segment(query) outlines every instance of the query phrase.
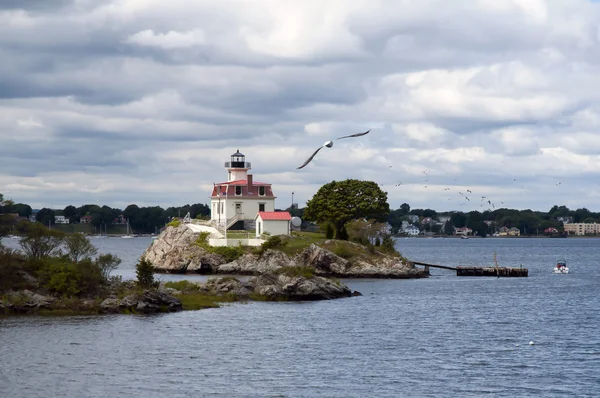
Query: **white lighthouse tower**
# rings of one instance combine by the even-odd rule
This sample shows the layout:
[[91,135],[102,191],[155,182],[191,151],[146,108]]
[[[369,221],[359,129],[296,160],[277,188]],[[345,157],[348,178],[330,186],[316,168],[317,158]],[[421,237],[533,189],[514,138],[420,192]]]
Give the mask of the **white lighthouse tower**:
[[253,180],[253,175],[248,173],[251,168],[251,163],[246,161],[245,156],[238,149],[224,165],[228,173],[226,182],[215,183],[211,196],[211,220],[226,229],[255,229],[255,217],[260,212],[274,212],[275,206],[275,197],[270,184]]

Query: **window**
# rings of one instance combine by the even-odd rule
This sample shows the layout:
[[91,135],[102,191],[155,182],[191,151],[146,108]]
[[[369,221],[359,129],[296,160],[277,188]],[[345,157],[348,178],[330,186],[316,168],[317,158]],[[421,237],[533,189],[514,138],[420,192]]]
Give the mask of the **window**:
[[215,203],[213,203],[212,208],[212,213],[215,214],[216,214],[215,207],[216,209]]
[[259,221],[257,225],[258,225],[258,233],[260,236],[261,232],[261,222]]
[[260,203],[259,206],[259,212],[264,212],[265,210],[265,205],[264,203]]
[[235,195],[240,196],[238,195],[242,195],[242,187],[240,186],[236,186],[235,189]]
[[265,194],[265,188],[264,186],[260,186],[259,189],[259,194],[260,196],[264,196]]

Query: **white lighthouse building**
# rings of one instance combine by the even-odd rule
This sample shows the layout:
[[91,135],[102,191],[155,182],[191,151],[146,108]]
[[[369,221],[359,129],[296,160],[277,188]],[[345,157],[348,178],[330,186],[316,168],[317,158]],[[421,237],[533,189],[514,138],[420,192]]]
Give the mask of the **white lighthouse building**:
[[237,150],[231,157],[230,161],[224,163],[228,173],[228,181],[215,184],[211,195],[211,221],[226,229],[239,229],[254,230],[256,226],[256,219],[259,212],[270,213],[275,211],[275,197],[272,190],[271,184],[253,180],[253,175],[248,173],[251,168],[251,163],[246,161],[244,155]]

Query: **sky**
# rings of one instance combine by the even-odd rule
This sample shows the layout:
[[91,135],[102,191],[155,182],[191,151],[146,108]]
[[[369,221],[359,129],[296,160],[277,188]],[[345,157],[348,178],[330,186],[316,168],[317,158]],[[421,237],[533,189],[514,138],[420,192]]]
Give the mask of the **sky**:
[[[302,207],[323,184],[350,178],[375,181],[386,191],[393,210],[406,202],[413,208],[469,211],[503,207],[547,211],[555,204],[600,211],[600,3],[584,0],[260,0],[1,0],[0,11],[0,190],[6,197],[39,208],[98,203],[121,208],[133,203],[143,206],[176,206],[188,203],[208,203],[213,184],[228,180],[224,164],[238,148],[252,164],[253,179],[273,184],[277,208],[288,208],[293,198]],[[306,168],[296,170],[324,141],[370,129],[367,136],[336,141],[332,148],[324,148]]]

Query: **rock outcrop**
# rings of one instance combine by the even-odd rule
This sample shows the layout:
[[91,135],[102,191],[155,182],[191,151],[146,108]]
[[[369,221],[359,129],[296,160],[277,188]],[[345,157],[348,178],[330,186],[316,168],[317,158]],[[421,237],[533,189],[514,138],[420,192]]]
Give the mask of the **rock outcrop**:
[[289,276],[282,273],[278,274],[269,272],[252,278],[245,282],[229,277],[210,278],[205,284],[199,286],[201,292],[215,296],[234,295],[241,299],[247,298],[252,299],[258,298],[269,301],[302,301],[325,300],[355,296],[361,293],[351,291],[345,284],[318,276],[307,277],[299,276]]
[[140,295],[129,295],[120,300],[115,297],[105,299],[100,305],[100,310],[105,313],[119,313],[128,310],[133,312],[144,313],[174,312],[184,310],[180,300],[164,292],[153,290],[146,290]]
[[157,237],[143,254],[142,256],[152,263],[158,271],[168,273],[184,273],[188,272],[207,273],[214,272],[214,268],[223,263],[224,259],[221,256],[211,253],[194,244],[200,234],[195,232],[183,225],[176,227],[168,227]]
[[22,291],[9,292],[5,295],[9,298],[6,303],[2,300],[0,300],[0,313],[6,311],[17,313],[26,313],[40,309],[48,309],[57,300],[51,296],[47,296],[27,290],[20,290]]
[[253,254],[246,254],[235,261],[217,266],[214,270],[218,273],[227,274],[252,275],[256,275],[270,272],[274,272],[283,267],[290,266],[296,266],[297,264],[294,258],[290,258],[284,253],[278,250],[268,249],[260,256]]
[[[158,272],[175,273],[197,272],[203,273],[251,275],[259,275],[275,272],[283,267],[296,266],[306,266],[314,268],[315,275],[343,278],[413,278],[426,277],[428,274],[397,256],[387,255],[379,252],[367,253],[366,247],[348,241],[343,243],[360,255],[353,256],[350,260],[341,257],[321,246],[313,244],[296,256],[287,256],[283,251],[275,249],[268,249],[261,255],[247,253],[236,260],[228,263],[219,255],[208,252],[194,243],[198,235],[183,224],[178,227],[168,227],[153,243],[146,251],[143,256],[151,262]],[[323,246],[334,245],[334,241],[325,241]]]

